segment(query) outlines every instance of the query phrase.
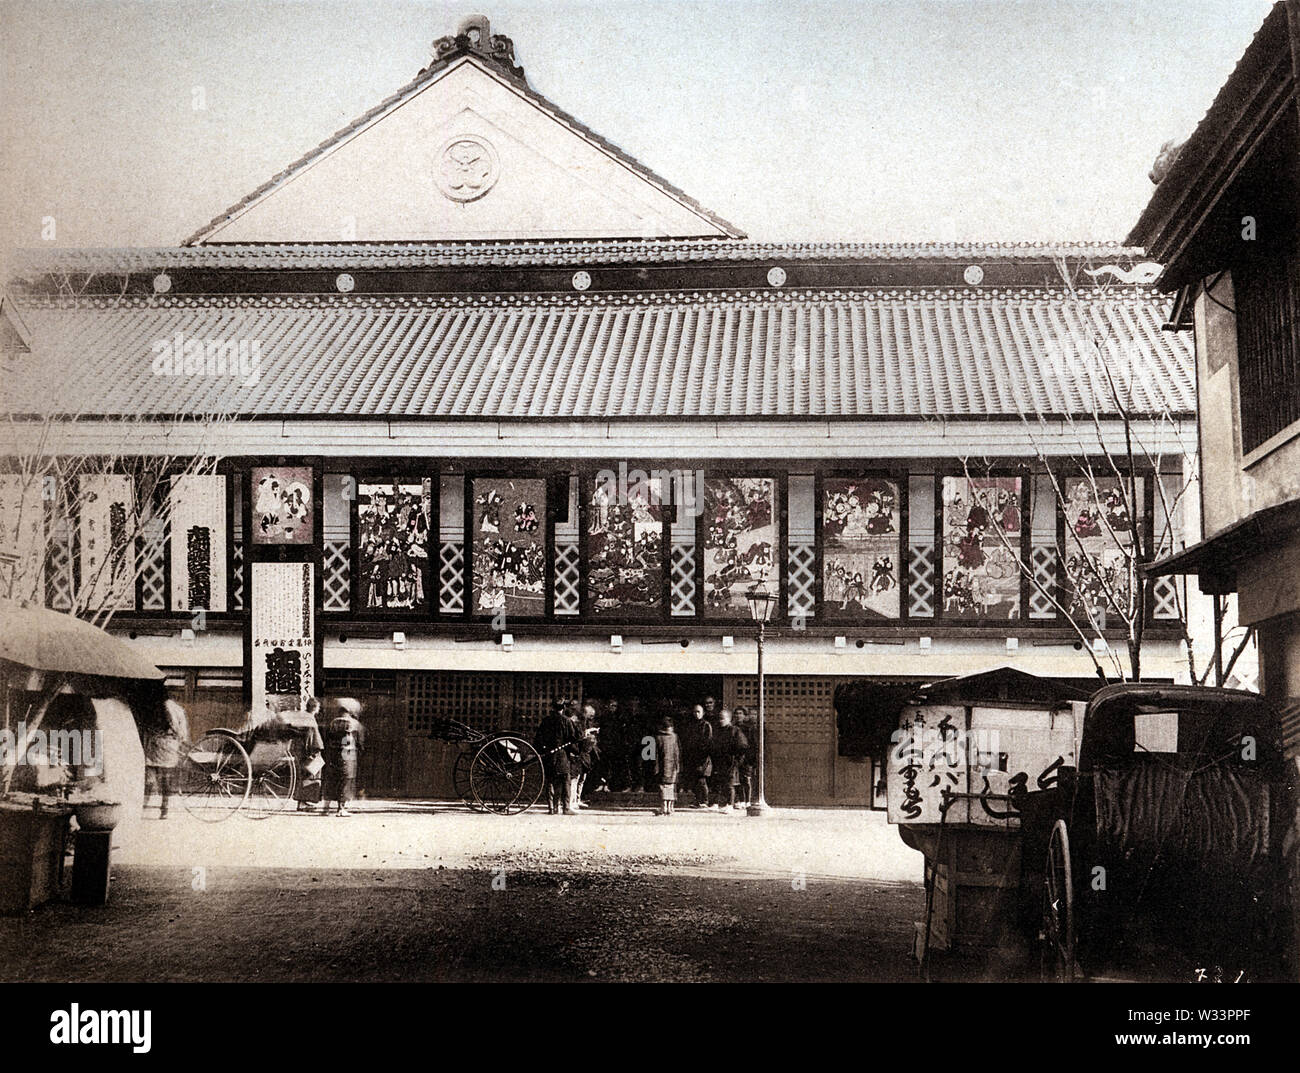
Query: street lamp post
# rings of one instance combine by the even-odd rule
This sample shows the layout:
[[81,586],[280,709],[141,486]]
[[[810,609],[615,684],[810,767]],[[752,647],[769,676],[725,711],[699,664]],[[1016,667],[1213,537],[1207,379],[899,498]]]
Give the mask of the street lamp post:
[[746,597],[752,617],[757,625],[757,683],[758,727],[757,784],[756,793],[746,811],[749,817],[763,817],[769,815],[771,810],[765,799],[765,696],[763,659],[764,653],[765,626],[770,615],[772,606],[777,598],[769,593],[760,583],[749,590]]

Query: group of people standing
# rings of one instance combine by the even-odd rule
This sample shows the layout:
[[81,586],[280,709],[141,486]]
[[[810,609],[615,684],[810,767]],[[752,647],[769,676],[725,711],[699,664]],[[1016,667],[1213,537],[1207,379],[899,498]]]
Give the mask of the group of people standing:
[[695,808],[739,812],[752,802],[758,763],[757,724],[743,707],[719,709],[713,696],[683,712],[667,703],[651,716],[636,702],[626,712],[615,698],[601,706],[569,700],[557,701],[538,727],[535,743],[544,758],[549,812],[574,815],[601,791],[659,790],[662,816],[674,812],[678,785],[691,793]]
[[753,800],[757,779],[758,757],[757,727],[744,707],[714,709],[713,698],[706,698],[704,703],[694,705],[679,734],[672,716],[666,715],[661,718],[655,737],[656,774],[661,800],[660,814],[671,815],[675,809],[677,784],[682,783],[692,794],[695,808],[737,812],[744,811]]

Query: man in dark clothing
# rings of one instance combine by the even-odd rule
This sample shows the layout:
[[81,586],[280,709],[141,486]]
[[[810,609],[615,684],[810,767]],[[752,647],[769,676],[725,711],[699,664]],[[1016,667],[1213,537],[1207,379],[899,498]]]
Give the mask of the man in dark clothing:
[[734,714],[734,724],[745,737],[745,746],[739,763],[740,788],[739,793],[740,801],[747,806],[752,802],[756,780],[757,760],[757,729],[756,720],[744,707],[738,706]]
[[[719,725],[713,737],[713,756],[715,768],[715,790],[718,806],[723,809],[737,809],[736,793],[740,780],[741,766],[748,748],[748,741],[743,731],[732,723],[732,712],[724,706],[719,713]],[[727,804],[721,804],[724,796]]]
[[602,773],[607,789],[614,791],[624,790],[628,782],[626,748],[622,718],[616,701],[610,701],[605,706],[599,720],[600,733],[599,740]]
[[711,756],[713,728],[705,717],[705,708],[696,704],[682,736],[683,768],[695,797],[697,808],[707,808],[709,804],[708,781],[713,769]]
[[577,744],[577,735],[571,721],[566,715],[566,701],[557,701],[548,715],[539,722],[535,743],[542,756],[547,790],[548,812],[552,814],[573,812],[569,806],[567,787],[572,759],[571,752]]

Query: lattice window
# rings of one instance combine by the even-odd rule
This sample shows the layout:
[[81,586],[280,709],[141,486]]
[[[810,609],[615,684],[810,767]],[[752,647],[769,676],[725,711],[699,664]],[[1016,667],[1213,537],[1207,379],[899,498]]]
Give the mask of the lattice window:
[[348,696],[358,694],[393,696],[396,691],[396,675],[393,671],[354,669],[326,670],[324,682],[324,691],[332,696]]
[[815,547],[812,543],[804,544],[790,544],[788,556],[788,589],[789,613],[791,618],[812,618],[815,614]]
[[1236,323],[1242,449],[1249,452],[1300,419],[1300,338],[1296,334],[1295,319],[1300,306],[1300,253],[1280,252],[1242,260],[1233,267],[1233,290],[1237,312]]
[[47,604],[56,611],[70,612],[73,607],[73,572],[70,529],[65,518],[56,524],[50,540],[46,573]]
[[350,607],[350,546],[344,541],[326,541],[323,548],[324,552],[323,597],[322,610],[326,612],[347,612]]
[[511,677],[510,685],[513,693],[511,708],[512,716],[509,729],[517,731],[531,731],[550,710],[557,700],[582,700],[582,679],[574,675],[516,674]]
[[[826,741],[833,736],[834,710],[833,702],[835,679],[800,676],[765,676],[764,698],[766,734],[769,740]],[[742,678],[735,681],[736,702],[755,712],[757,704],[757,678]]]
[[244,548],[242,540],[237,539],[233,542],[232,555],[232,563],[233,575],[231,589],[232,593],[231,604],[233,610],[240,611],[244,610]]
[[695,545],[674,543],[671,550],[670,591],[671,615],[676,617],[685,616],[694,616],[696,610]]
[[1180,618],[1178,601],[1177,582],[1175,578],[1166,576],[1155,578],[1152,586],[1153,608],[1153,618],[1160,620],[1176,620]]
[[[1243,667],[1239,664],[1228,677],[1224,684],[1228,688],[1239,689],[1259,693],[1258,667],[1252,666]],[[1294,714],[1284,715],[1282,721],[1283,741],[1287,756],[1296,755],[1296,747],[1300,740],[1300,708],[1289,709]]]
[[439,610],[443,613],[460,613],[464,611],[464,591],[465,587],[464,568],[465,563],[464,546],[462,542],[443,541],[440,543],[438,588],[439,596]]
[[[1031,562],[1035,584],[1031,582],[1029,596],[1030,619],[1051,619],[1056,617],[1057,611],[1050,594],[1055,592],[1057,565],[1057,553],[1055,547],[1043,545],[1034,545],[1031,552]],[[1041,591],[1039,585],[1047,590],[1047,594]]]
[[484,732],[498,729],[501,711],[501,676],[488,673],[458,672],[424,672],[407,675],[405,692],[408,730],[427,733],[437,719],[454,719]]
[[557,546],[555,550],[554,612],[557,615],[578,615],[580,607],[579,547],[575,544]]
[[913,544],[909,548],[909,615],[914,618],[933,617],[935,613],[935,577],[934,544]]
[[164,527],[160,521],[155,520],[145,524],[143,545],[140,552],[139,571],[139,607],[141,611],[165,611],[167,606],[164,562],[167,551],[164,535]]

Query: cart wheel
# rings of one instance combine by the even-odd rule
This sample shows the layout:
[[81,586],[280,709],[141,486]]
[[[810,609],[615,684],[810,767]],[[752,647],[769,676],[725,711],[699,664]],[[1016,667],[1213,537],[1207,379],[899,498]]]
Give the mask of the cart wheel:
[[526,739],[511,735],[501,735],[490,740],[477,750],[470,765],[470,785],[473,798],[486,810],[505,815],[521,813],[534,805],[541,795],[544,785],[544,773],[540,754]]
[[1074,896],[1068,828],[1064,820],[1057,820],[1050,834],[1045,867],[1041,960],[1041,978],[1048,981],[1073,982],[1077,974],[1075,943]]
[[463,802],[474,811],[484,811],[483,807],[475,797],[471,785],[470,771],[477,749],[462,749],[456,759],[452,773],[454,789]]
[[249,756],[239,741],[229,733],[209,732],[194,743],[182,749],[177,772],[177,792],[189,814],[206,822],[216,822],[226,819],[241,808],[249,796],[252,784],[252,768]]
[[264,819],[271,815],[292,809],[295,805],[295,795],[298,784],[296,759],[287,752],[269,766],[254,775],[250,800],[251,811],[250,816],[254,819]]

